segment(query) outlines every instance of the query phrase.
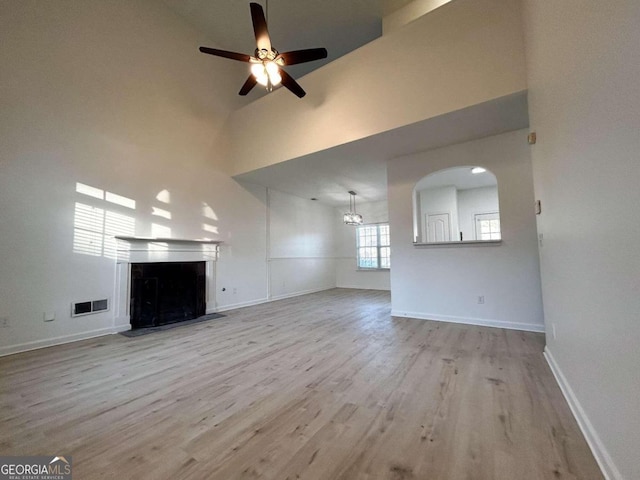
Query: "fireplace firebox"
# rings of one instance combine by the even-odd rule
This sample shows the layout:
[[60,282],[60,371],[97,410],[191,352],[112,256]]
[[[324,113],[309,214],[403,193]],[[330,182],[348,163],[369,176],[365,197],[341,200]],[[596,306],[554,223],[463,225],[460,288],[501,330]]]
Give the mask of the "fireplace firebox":
[[197,318],[205,314],[206,308],[206,262],[179,262],[135,263],[131,264],[131,325],[132,329],[158,326]]

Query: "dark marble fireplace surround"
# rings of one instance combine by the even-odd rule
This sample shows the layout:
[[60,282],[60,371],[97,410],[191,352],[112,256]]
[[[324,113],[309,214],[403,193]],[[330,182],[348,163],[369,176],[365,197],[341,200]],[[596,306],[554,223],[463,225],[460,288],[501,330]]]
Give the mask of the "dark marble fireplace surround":
[[197,318],[205,314],[206,306],[206,262],[202,261],[190,262],[131,263],[131,325],[132,329],[158,326]]

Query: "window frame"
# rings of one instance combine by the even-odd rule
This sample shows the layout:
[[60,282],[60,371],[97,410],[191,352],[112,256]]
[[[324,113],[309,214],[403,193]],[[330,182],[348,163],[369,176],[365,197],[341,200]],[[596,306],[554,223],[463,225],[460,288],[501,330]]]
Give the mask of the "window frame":
[[[474,214],[474,230],[476,241],[502,241],[502,226],[500,220],[500,216],[499,212],[479,212]],[[480,238],[478,237],[482,237],[483,233],[478,227],[484,222],[490,222],[498,220],[497,221],[498,228],[496,232],[490,228],[489,234],[490,238],[487,239]],[[496,238],[491,238],[495,233],[499,236]],[[480,218],[485,217],[487,218]]]
[[[389,271],[391,267],[381,267],[382,261],[381,248],[389,248],[389,266],[390,264],[390,249],[391,245],[390,234],[390,228],[389,231],[389,243],[384,245],[381,244],[381,227],[385,227],[389,228],[389,222],[381,222],[377,223],[372,223],[360,225],[356,227],[356,269],[359,271]],[[360,266],[360,249],[367,247],[376,249],[377,257],[377,267],[364,267]],[[360,228],[367,228],[376,227],[376,243],[372,246],[360,246]]]

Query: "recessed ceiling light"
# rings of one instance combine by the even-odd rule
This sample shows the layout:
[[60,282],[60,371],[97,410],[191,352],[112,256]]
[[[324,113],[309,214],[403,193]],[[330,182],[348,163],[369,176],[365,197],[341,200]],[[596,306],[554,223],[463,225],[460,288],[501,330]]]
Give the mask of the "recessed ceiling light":
[[474,167],[471,169],[471,173],[474,174],[478,174],[486,172],[486,169],[482,167]]

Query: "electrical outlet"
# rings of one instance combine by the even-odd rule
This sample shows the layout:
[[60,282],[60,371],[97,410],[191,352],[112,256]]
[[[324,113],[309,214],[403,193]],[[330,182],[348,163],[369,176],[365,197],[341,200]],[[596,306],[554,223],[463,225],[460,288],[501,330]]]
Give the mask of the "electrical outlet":
[[538,235],[539,245],[541,248],[543,245],[543,238],[544,238],[542,233],[541,233]]
[[0,317],[0,328],[5,328],[10,326],[9,319],[8,317]]
[[478,296],[477,299],[477,303],[480,304],[484,304],[485,302],[485,298],[482,294],[482,296]]
[[556,333],[556,324],[554,323],[552,323],[552,335],[554,340],[556,340],[557,336]]
[[233,289],[233,293],[234,295],[237,294],[237,289],[235,286]]

